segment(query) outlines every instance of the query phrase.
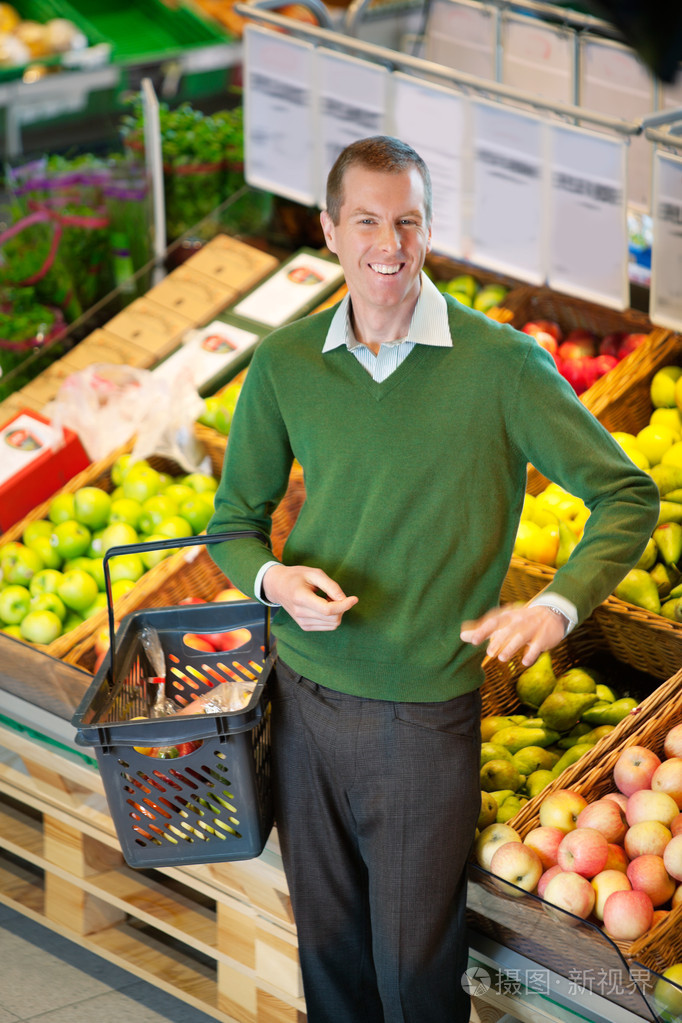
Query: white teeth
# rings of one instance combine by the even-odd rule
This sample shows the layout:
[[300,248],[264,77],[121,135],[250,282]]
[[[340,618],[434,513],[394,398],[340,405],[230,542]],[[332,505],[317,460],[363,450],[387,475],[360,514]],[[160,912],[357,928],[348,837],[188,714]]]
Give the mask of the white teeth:
[[387,275],[395,274],[401,269],[401,264],[396,265],[376,264],[370,264],[370,267],[376,272]]

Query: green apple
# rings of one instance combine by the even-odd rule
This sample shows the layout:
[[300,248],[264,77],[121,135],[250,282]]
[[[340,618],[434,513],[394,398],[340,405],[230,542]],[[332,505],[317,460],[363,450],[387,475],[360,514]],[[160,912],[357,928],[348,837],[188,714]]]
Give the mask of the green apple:
[[51,543],[63,560],[67,561],[86,554],[91,542],[91,532],[87,527],[73,519],[60,522],[55,526],[51,538]]
[[63,624],[63,633],[66,633],[80,626],[85,620],[83,616],[67,609],[67,616],[65,621]]
[[664,1020],[674,1023],[682,1018],[682,962],[676,962],[664,970],[654,989],[654,1001]]
[[156,532],[166,538],[173,539],[190,536],[192,535],[192,529],[190,524],[186,518],[178,515],[172,515],[162,520],[158,525]]
[[181,504],[196,493],[193,489],[185,484],[172,482],[164,491],[164,495],[175,502],[177,508],[180,508]]
[[32,610],[26,615],[20,624],[21,634],[24,639],[32,643],[47,645],[51,643],[62,634],[62,623],[59,617],[52,610]]
[[119,456],[113,463],[110,474],[111,481],[116,487],[122,484],[125,475],[129,467],[131,455],[127,453]]
[[7,625],[0,628],[0,632],[1,632],[13,638],[18,639],[22,639],[21,629],[19,625]]
[[103,557],[102,542],[102,536],[105,530],[103,529],[93,532],[90,544],[86,553],[87,556],[94,559]]
[[122,579],[132,580],[133,582],[140,578],[145,572],[145,568],[141,556],[137,553],[130,553],[132,554],[116,556],[109,561],[109,570],[112,583]]
[[30,611],[48,610],[55,613],[62,623],[66,620],[67,614],[67,609],[63,602],[57,593],[52,593],[44,592],[32,597],[30,605]]
[[92,575],[81,569],[75,569],[65,573],[57,592],[59,596],[68,608],[77,612],[83,612],[85,608],[89,607],[98,595],[97,585]]
[[115,522],[106,527],[101,536],[101,554],[102,556],[112,547],[136,543],[139,539],[136,530],[126,522]]
[[91,570],[93,559],[83,555],[69,560],[64,563],[61,569],[63,573],[75,569],[81,569],[90,573],[93,574]]
[[676,442],[677,436],[675,432],[665,425],[646,425],[636,436],[638,446],[648,459],[651,466],[658,464],[667,450]]
[[203,473],[190,473],[182,478],[182,483],[189,486],[197,492],[208,491],[213,491],[217,490],[218,482],[213,476]]
[[142,504],[142,512],[139,522],[139,528],[141,532],[148,535],[155,532],[160,522],[178,513],[178,505],[164,493],[158,493],[146,499]]
[[91,605],[83,611],[84,619],[87,619],[97,612],[107,608],[108,602],[106,593],[100,591],[97,595]]
[[210,428],[216,428],[216,416],[221,406],[220,401],[218,396],[214,395],[207,397],[204,401],[204,410],[198,418],[198,422]]
[[661,459],[661,464],[666,465],[682,466],[682,441],[677,441],[664,453]]
[[173,482],[173,477],[168,473],[159,470],[160,490],[165,491],[169,485]]
[[92,530],[103,528],[108,522],[111,503],[111,497],[105,490],[96,486],[85,486],[76,490],[74,494],[74,518]]
[[105,560],[101,557],[90,559],[90,566],[86,569],[93,577],[98,586],[98,590],[103,591],[105,590],[105,580],[103,564]]
[[670,408],[660,407],[654,409],[649,419],[649,425],[665,425],[679,435],[677,440],[682,439],[682,414],[678,408]]
[[112,584],[112,600],[115,602],[127,593],[134,588],[135,582],[129,579],[120,579],[113,583]]
[[110,494],[112,502],[121,499],[125,497],[122,485],[119,485],[112,490]]
[[39,537],[46,537],[49,539],[53,529],[53,525],[48,519],[39,519],[28,523],[23,533],[22,538],[24,545],[28,546],[32,546],[32,541]]
[[2,562],[8,555],[13,554],[22,549],[25,545],[18,541],[10,541],[0,546],[0,567]]
[[10,625],[19,624],[30,609],[31,594],[27,587],[20,585],[10,585],[3,588],[0,592],[0,619],[5,624]]
[[214,428],[220,433],[225,436],[228,436],[231,428],[231,424],[233,416],[233,410],[220,406],[215,413],[214,422]]
[[[62,559],[59,553],[52,543],[51,536],[38,536],[34,537],[28,546],[40,557],[45,568],[58,569],[61,567]],[[55,526],[49,524],[52,532]]]
[[29,584],[29,591],[33,597],[41,593],[56,593],[63,578],[63,572],[47,567],[34,574]]
[[658,370],[651,379],[650,388],[650,396],[652,404],[655,408],[675,408],[675,386],[677,381],[682,374],[682,366],[668,365]]
[[[167,557],[176,552],[179,548],[169,548],[167,549],[143,551],[141,556],[146,569],[150,569],[154,567]],[[166,540],[169,538],[157,533],[149,536],[145,539],[150,542],[155,541]]]
[[201,532],[205,529],[213,514],[213,501],[209,504],[204,498],[204,492],[201,494],[197,493],[191,498],[185,501],[180,507],[180,515],[188,521],[194,533],[197,534]]
[[0,562],[0,568],[4,583],[28,586],[33,576],[45,567],[44,563],[37,552],[22,544],[18,548],[4,556]]
[[122,496],[112,501],[110,509],[109,520],[109,524],[117,522],[125,522],[137,530],[142,510],[142,506],[139,501]]
[[124,496],[134,499],[142,503],[148,498],[160,491],[161,487],[161,475],[152,466],[137,464],[129,469],[125,476],[122,484]]
[[48,507],[48,517],[51,522],[56,525],[60,523],[74,518],[74,497],[71,492],[60,494],[53,498]]

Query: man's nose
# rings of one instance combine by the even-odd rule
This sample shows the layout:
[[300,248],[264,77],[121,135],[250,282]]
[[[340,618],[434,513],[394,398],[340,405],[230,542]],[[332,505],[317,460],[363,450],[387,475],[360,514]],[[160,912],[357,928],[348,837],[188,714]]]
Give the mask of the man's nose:
[[379,238],[379,245],[384,251],[391,252],[395,252],[400,246],[399,234],[396,226],[390,223],[385,223],[380,225]]

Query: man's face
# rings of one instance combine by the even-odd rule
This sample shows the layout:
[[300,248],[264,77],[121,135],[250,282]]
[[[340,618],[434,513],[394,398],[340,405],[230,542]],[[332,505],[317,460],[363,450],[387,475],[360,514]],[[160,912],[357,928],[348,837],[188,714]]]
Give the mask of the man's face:
[[320,216],[328,248],[337,255],[344,271],[356,317],[366,311],[374,315],[382,309],[393,315],[402,307],[410,311],[419,295],[421,271],[425,257],[431,246],[431,227],[426,221],[423,180],[417,168],[394,173],[377,172],[358,165],[351,165],[344,174],[343,200],[338,224],[334,224],[325,210]]

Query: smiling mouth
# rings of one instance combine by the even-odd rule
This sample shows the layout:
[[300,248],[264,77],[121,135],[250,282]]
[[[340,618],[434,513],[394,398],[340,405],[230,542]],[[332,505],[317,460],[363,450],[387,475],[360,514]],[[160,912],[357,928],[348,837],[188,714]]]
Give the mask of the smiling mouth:
[[368,264],[372,270],[380,275],[389,276],[397,274],[403,267],[405,263],[393,264],[380,264],[376,263],[372,264]]

